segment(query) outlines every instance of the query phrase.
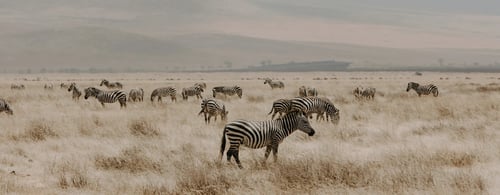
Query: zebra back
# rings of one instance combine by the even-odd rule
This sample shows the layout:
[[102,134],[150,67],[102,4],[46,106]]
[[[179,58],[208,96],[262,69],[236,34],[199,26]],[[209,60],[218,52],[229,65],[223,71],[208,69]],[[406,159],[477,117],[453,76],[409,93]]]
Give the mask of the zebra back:
[[155,97],[158,97],[158,101],[161,101],[161,97],[170,96],[172,101],[176,101],[176,89],[172,87],[163,87],[153,90],[153,92],[151,93],[151,97],[150,99],[152,103]]

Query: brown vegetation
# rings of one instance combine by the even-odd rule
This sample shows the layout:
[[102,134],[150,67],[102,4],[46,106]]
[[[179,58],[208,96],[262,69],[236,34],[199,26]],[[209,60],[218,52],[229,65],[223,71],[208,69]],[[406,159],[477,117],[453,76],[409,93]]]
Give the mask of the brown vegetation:
[[[43,78],[23,80],[26,91],[10,91],[10,83],[19,82],[18,75],[5,75],[0,82],[0,92],[16,112],[15,116],[0,115],[0,194],[240,194],[245,193],[270,194],[499,194],[500,189],[496,184],[500,182],[500,143],[498,128],[500,124],[500,110],[497,77],[489,74],[435,73],[426,72],[421,76],[415,76],[412,72],[384,73],[366,73],[360,72],[334,73],[263,73],[225,73],[85,75],[23,75]],[[172,86],[181,89],[201,80],[207,83],[207,87],[238,84],[244,91],[243,98],[231,97],[222,100],[231,114],[227,121],[238,119],[265,120],[271,117],[267,115],[274,99],[297,97],[299,85],[316,86],[320,95],[329,98],[341,112],[339,125],[310,119],[317,135],[310,137],[302,133],[291,134],[280,146],[278,162],[263,163],[264,149],[241,148],[239,155],[246,169],[239,169],[234,162],[227,163],[225,157],[220,163],[218,158],[223,122],[207,124],[197,115],[200,110],[200,101],[165,102],[152,104],[148,101],[130,103],[126,109],[120,109],[119,104],[109,104],[104,108],[95,99],[72,101],[70,93],[63,89],[43,90],[43,84],[66,82],[72,78],[82,87],[97,86],[102,78],[121,81],[125,90],[142,86],[147,94],[157,87]],[[441,92],[439,97],[419,97],[413,92],[405,92],[408,81],[436,84]],[[356,101],[351,90],[360,85],[369,85],[378,89],[374,101]],[[283,90],[272,90],[256,78],[281,78],[287,87]],[[204,96],[210,97],[212,92],[204,92]]]

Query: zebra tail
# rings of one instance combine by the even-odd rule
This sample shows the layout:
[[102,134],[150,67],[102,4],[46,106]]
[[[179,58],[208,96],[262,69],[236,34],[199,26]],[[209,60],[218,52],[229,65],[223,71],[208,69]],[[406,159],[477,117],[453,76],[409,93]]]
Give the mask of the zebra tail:
[[219,158],[220,162],[222,160],[226,145],[226,131],[225,126],[223,132],[223,133],[221,141],[221,146]]

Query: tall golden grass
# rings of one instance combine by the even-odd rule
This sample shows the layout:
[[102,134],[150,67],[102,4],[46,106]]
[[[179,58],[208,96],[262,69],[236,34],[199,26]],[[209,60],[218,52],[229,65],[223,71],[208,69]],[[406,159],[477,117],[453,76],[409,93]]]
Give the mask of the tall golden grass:
[[[316,72],[312,73],[260,73],[84,74],[3,75],[0,81],[0,96],[8,101],[14,111],[14,116],[0,113],[0,194],[240,194],[244,193],[261,194],[292,193],[333,194],[500,194],[500,95],[498,75],[482,73],[425,73],[421,77],[409,72],[377,72],[373,73],[357,72],[346,73]],[[228,121],[238,119],[267,120],[273,100],[298,96],[298,86],[304,85],[316,87],[321,95],[329,98],[342,113],[339,125],[311,120],[316,133],[312,138],[298,131],[281,143],[276,164],[270,160],[263,165],[264,149],[254,150],[242,147],[239,154],[245,169],[238,169],[234,162],[227,163],[224,156],[222,163],[218,160],[220,142],[224,122],[219,121],[206,125],[202,116],[198,116],[201,101],[191,98],[187,102],[179,98],[176,103],[165,98],[161,104],[149,102],[149,95],[156,87],[173,86],[180,89],[201,81],[206,82],[209,89],[202,95],[211,98],[211,88],[220,85],[240,85],[243,89],[243,98],[229,97],[223,100],[229,112]],[[145,102],[128,102],[127,109],[120,109],[119,104],[106,104],[105,109],[94,99],[73,101],[69,92],[58,87],[61,82],[76,82],[80,89],[91,86],[97,86],[102,78],[123,82],[126,91],[136,87],[145,88]],[[439,87],[440,95],[436,98],[431,96],[417,97],[415,92],[405,92],[408,81],[433,83]],[[351,91],[359,85],[374,87],[378,90],[374,101],[357,101]],[[272,89],[260,79],[268,77],[285,82],[285,89]],[[23,83],[26,90],[10,90],[10,83]],[[49,82],[56,86],[53,90],[44,90],[43,86]]]

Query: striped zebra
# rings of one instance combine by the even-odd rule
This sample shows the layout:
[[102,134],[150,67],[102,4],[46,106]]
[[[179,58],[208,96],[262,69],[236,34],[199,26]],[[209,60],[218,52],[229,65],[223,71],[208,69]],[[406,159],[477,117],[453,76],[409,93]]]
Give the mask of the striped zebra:
[[221,143],[220,156],[218,157],[222,160],[226,145],[226,136],[230,145],[227,154],[227,159],[229,163],[233,156],[239,168],[243,168],[239,159],[239,151],[240,145],[255,149],[266,147],[264,162],[267,160],[272,149],[274,160],[276,163],[279,144],[289,135],[298,129],[311,136],[315,134],[315,130],[311,126],[307,118],[300,112],[290,112],[280,119],[264,121],[256,121],[238,120],[227,123],[224,128]]
[[0,113],[3,112],[4,112],[9,115],[13,115],[13,112],[8,103],[4,99],[0,98]]
[[269,116],[272,112],[273,114],[271,118],[272,119],[274,119],[274,117],[278,112],[279,114],[279,118],[281,118],[282,114],[286,114],[286,113],[290,112],[291,108],[291,100],[289,99],[278,99],[273,102],[272,108],[270,112],[268,114]]
[[103,79],[100,84],[99,86],[103,86],[104,85],[109,89],[122,89],[123,87],[123,85],[119,82],[109,82],[108,80],[104,79]]
[[151,97],[150,99],[152,103],[157,96],[158,100],[156,101],[160,102],[162,101],[162,97],[169,96],[171,97],[172,102],[175,101],[176,101],[176,89],[172,87],[161,87],[163,88],[158,88],[152,91],[154,92],[151,93]]
[[407,86],[407,87],[406,91],[409,92],[411,88],[412,89],[415,90],[419,97],[422,95],[428,95],[432,93],[434,97],[437,97],[439,93],[438,90],[437,86],[436,86],[432,84],[425,85],[421,85],[417,83],[413,82],[409,82]]
[[79,90],[76,86],[76,83],[72,82],[74,83],[71,83],[68,89],[68,92],[72,91],[72,99],[76,101],[79,100],[80,97],[82,93]]
[[241,98],[242,96],[242,91],[241,87],[237,86],[216,86],[218,87],[214,87],[212,91],[213,91],[213,97],[215,98],[217,93],[221,93],[225,95],[226,98],[228,96],[226,95],[232,96],[236,94]]
[[11,90],[21,90],[25,89],[25,86],[22,84],[11,84]]
[[207,86],[205,82],[197,82],[199,83],[195,83],[194,86],[198,86],[204,90],[208,87]]
[[331,119],[333,124],[338,124],[338,123],[340,119],[340,111],[335,107],[331,101],[325,98],[311,97],[297,97],[299,98],[295,98],[291,99],[291,111],[302,111],[303,113],[307,113],[310,118],[312,113],[318,113],[317,120],[320,115],[322,115],[326,113],[327,122],[330,117]]
[[53,89],[53,85],[51,84],[45,84],[44,87],[45,90],[52,90]]
[[368,99],[374,99],[376,91],[376,89],[372,87],[362,88],[364,87],[357,87],[353,90],[354,96],[358,99],[363,99],[361,98]]
[[318,94],[317,90],[315,89],[317,88],[311,87],[302,86],[300,87],[299,88],[299,97],[300,97],[317,96]]
[[104,103],[113,103],[118,101],[120,104],[120,108],[126,107],[126,103],[127,99],[126,94],[125,92],[119,90],[109,91],[103,91],[93,87],[89,87],[84,90],[85,94],[84,98],[87,99],[91,96],[95,97],[102,105],[104,108]]
[[62,89],[66,89],[70,86],[67,84],[62,82],[60,85],[60,88]]
[[284,83],[281,81],[273,81],[269,78],[266,78],[264,82],[264,84],[269,84],[269,85],[272,89],[277,88],[284,89],[285,87]]
[[137,88],[135,89],[131,89],[129,93],[129,96],[128,100],[131,101],[135,102],[137,101],[142,102],[143,100],[144,94],[144,90],[141,88]]
[[198,99],[203,98],[201,94],[201,92],[204,92],[203,88],[202,88],[199,86],[191,86],[193,87],[183,88],[181,94],[183,98],[183,100],[188,100],[188,97],[191,96],[196,96],[197,98]]
[[224,104],[213,99],[203,99],[201,103],[201,109],[198,115],[204,114],[204,118],[206,123],[210,123],[210,119],[213,115],[215,117],[215,121],[217,120],[217,116],[220,115],[221,116],[221,120],[225,120],[227,119],[228,111],[226,111],[226,108]]

